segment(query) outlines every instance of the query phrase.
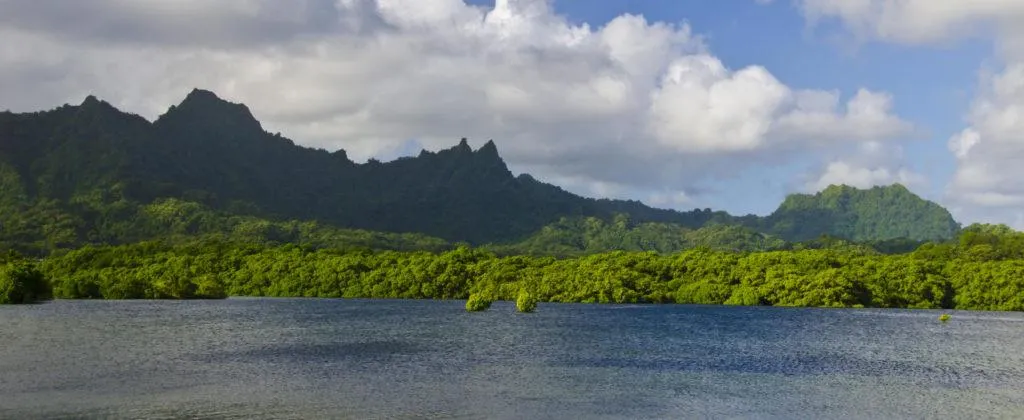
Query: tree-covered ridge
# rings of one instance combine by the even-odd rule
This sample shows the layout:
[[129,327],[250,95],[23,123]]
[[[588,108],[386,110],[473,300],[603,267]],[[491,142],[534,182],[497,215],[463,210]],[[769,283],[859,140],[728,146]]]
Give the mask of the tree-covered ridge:
[[516,299],[525,294],[542,302],[686,303],[752,305],[850,307],[951,308],[977,310],[1024,310],[1024,234],[999,227],[971,226],[955,242],[925,245],[910,254],[892,255],[869,254],[833,249],[814,249],[756,252],[713,251],[705,247],[669,254],[619,251],[569,258],[517,256],[500,257],[486,250],[463,247],[441,253],[382,251],[342,251],[294,246],[241,245],[223,240],[173,244],[154,242],[63,251],[44,260],[40,268],[52,282],[56,298],[161,298],[247,296],[467,299],[471,294],[483,301]]
[[[25,207],[22,211],[0,211],[0,251],[15,250],[26,254],[39,256],[64,248],[75,248],[87,245],[122,244],[161,239],[172,243],[193,241],[197,238],[215,238],[248,244],[278,245],[290,243],[317,248],[350,249],[415,250],[438,251],[453,248],[451,244],[441,239],[413,233],[403,234],[338,228],[315,221],[301,221],[295,220],[273,221],[253,216],[239,215],[211,209],[198,203],[168,197],[145,205],[139,205],[122,199],[109,203],[81,200],[67,205],[51,200]],[[0,209],[10,209],[1,202]]]
[[[288,138],[266,132],[247,107],[222,100],[211,92],[196,89],[154,121],[123,112],[92,96],[76,106],[66,105],[50,111],[20,114],[0,112],[0,241],[44,249],[72,247],[85,243],[124,243],[153,238],[120,226],[120,233],[107,234],[137,214],[136,208],[166,199],[194,202],[224,214],[256,217],[270,221],[309,220],[335,227],[397,233],[416,233],[455,242],[510,244],[530,237],[563,218],[595,218],[608,221],[623,213],[636,223],[662,223],[696,231],[708,224],[740,225],[788,241],[813,239],[823,234],[862,241],[889,239],[903,233],[913,239],[952,238],[951,221],[935,216],[934,206],[908,193],[843,193],[842,205],[824,204],[793,197],[769,218],[735,217],[724,212],[698,209],[686,212],[652,208],[640,202],[583,198],[524,174],[514,177],[491,141],[474,151],[465,139],[453,148],[385,162],[353,163],[343,150],[332,152],[298,146]],[[675,249],[671,241],[694,243],[695,239],[662,239],[665,228],[638,243],[593,249]],[[731,234],[745,235],[739,230],[721,228]]]
[[676,224],[652,222],[636,222],[626,214],[618,214],[609,220],[592,217],[563,218],[521,241],[510,244],[491,244],[483,247],[500,255],[523,255],[564,257],[586,255],[614,251],[655,251],[661,253],[671,253],[702,247],[718,251],[747,252],[781,250],[829,249],[851,253],[867,254],[898,254],[911,252],[928,241],[918,241],[902,238],[858,242],[827,235],[822,235],[813,239],[796,242],[785,241],[779,237],[761,233],[745,225],[710,222],[697,230]]
[[[105,198],[80,199],[65,205],[55,200],[30,205],[0,203],[0,209],[11,209],[0,213],[0,251],[11,249],[32,255],[41,256],[58,249],[80,247],[85,245],[122,244],[161,239],[174,243],[191,241],[197,238],[218,238],[234,242],[272,245],[293,244],[315,248],[420,251],[439,251],[454,248],[455,243],[421,234],[403,234],[353,229],[341,229],[321,222],[292,220],[276,221],[212,209],[200,203],[173,198],[159,199],[144,206],[107,193]],[[791,243],[737,224],[710,223],[698,229],[692,229],[678,224],[634,221],[627,214],[618,214],[607,220],[594,217],[563,218],[521,241],[503,244],[490,244],[485,247],[501,255],[576,256],[619,250],[671,253],[702,246],[715,250],[748,251],[795,249],[838,249],[888,253],[910,252],[921,243],[912,241],[878,241],[867,243],[855,243],[837,238],[821,237],[797,243]]]
[[914,240],[939,240],[953,238],[960,227],[947,210],[934,203],[920,198],[898,183],[888,186],[859,189],[843,185],[833,185],[815,194],[794,194],[787,197],[777,210],[762,221],[763,230],[773,233],[792,241],[803,241],[825,234],[857,241],[886,240],[898,238],[906,238]]
[[627,214],[617,214],[608,221],[594,217],[563,218],[521,241],[513,244],[489,246],[495,253],[506,255],[534,255],[573,256],[620,250],[625,251],[655,251],[663,253],[670,253],[702,246],[715,250],[738,251],[761,251],[787,248],[790,244],[778,238],[765,235],[740,225],[710,223],[698,229],[692,229],[678,224],[651,222],[636,222]]

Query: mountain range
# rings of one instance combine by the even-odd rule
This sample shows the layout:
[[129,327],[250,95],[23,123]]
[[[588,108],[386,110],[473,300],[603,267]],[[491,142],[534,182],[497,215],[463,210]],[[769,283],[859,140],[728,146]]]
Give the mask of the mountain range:
[[[91,95],[80,104],[31,113],[0,112],[0,246],[43,251],[94,243],[116,243],[143,240],[171,233],[184,235],[258,229],[273,229],[282,240],[307,240],[324,232],[360,232],[387,240],[398,248],[416,248],[418,243],[513,244],[539,240],[554,231],[562,231],[559,241],[588,230],[604,229],[611,242],[597,247],[615,249],[629,231],[655,232],[666,239],[702,228],[763,242],[813,240],[824,235],[852,241],[943,240],[954,237],[961,228],[945,208],[921,198],[900,184],[863,189],[835,185],[815,194],[793,194],[768,216],[736,216],[708,209],[681,211],[654,208],[637,201],[585,198],[524,174],[516,176],[506,167],[493,140],[474,151],[464,138],[452,148],[384,162],[355,163],[342,149],[334,152],[301,146],[280,135],[268,133],[245,105],[225,101],[212,92],[196,89],[154,121],[120,110]],[[696,242],[669,243],[646,248],[670,251]],[[632,234],[641,248],[649,234]],[[586,248],[581,242],[568,247]]]

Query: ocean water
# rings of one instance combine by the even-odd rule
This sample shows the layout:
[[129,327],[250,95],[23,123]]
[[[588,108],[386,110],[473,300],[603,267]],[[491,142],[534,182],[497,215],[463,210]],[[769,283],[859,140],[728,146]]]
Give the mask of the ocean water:
[[647,305],[540,304],[535,314],[518,314],[509,302],[497,302],[485,313],[465,313],[462,301],[279,299],[236,298],[220,301],[56,301],[38,305],[0,307],[0,418],[305,418],[524,418],[630,418],[863,418],[1024,419],[1024,314],[952,311],[949,323],[938,322],[939,311]]

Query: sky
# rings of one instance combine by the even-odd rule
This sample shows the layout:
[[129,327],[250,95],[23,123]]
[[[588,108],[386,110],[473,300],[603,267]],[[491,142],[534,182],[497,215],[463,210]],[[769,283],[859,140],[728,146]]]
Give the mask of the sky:
[[812,193],[834,183],[865,188],[899,182],[921,196],[947,206],[960,223],[1002,223],[1024,229],[1024,123],[1024,0],[399,0],[0,0],[0,109],[22,112],[50,109],[95,95],[121,109],[153,120],[195,88],[207,89],[230,101],[245,103],[268,131],[279,132],[299,144],[333,150],[344,148],[355,161],[382,160],[455,146],[463,136],[476,148],[492,138],[513,173],[526,173],[584,196],[636,199],[657,207],[723,209],[735,214],[768,214],[790,193]]

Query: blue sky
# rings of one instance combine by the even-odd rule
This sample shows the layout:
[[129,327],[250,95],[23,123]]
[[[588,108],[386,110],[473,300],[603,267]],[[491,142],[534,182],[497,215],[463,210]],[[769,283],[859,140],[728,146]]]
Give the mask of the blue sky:
[[[599,26],[624,13],[639,14],[652,21],[688,22],[696,33],[705,37],[713,53],[732,69],[761,64],[786,85],[797,88],[837,90],[846,98],[862,87],[891,92],[895,97],[894,112],[925,130],[924,136],[905,143],[907,165],[927,177],[927,184],[913,187],[915,192],[929,199],[940,200],[954,168],[954,160],[946,145],[949,137],[964,128],[963,118],[978,82],[978,64],[992,55],[992,44],[983,40],[960,40],[939,46],[919,47],[872,42],[855,42],[833,21],[810,27],[796,6],[784,0],[765,5],[743,0],[656,0],[642,1],[620,0],[558,0],[553,3],[556,11],[575,22]],[[753,168],[734,181],[712,183],[715,193],[701,198],[694,206],[728,210],[733,213],[770,213],[791,189],[785,180],[797,177],[811,162],[783,167]],[[473,0],[469,3],[493,7],[494,1]]]
[[898,182],[950,209],[960,222],[995,222],[1024,227],[1024,102],[1024,2],[1017,0],[773,0],[569,0],[366,0],[339,2],[332,0],[193,0],[142,2],[92,0],[88,3],[1,1],[0,34],[7,42],[0,52],[0,109],[34,112],[95,95],[122,109],[154,119],[197,86],[249,107],[265,128],[307,146],[346,151],[357,163],[370,158],[385,160],[453,146],[464,136],[474,148],[493,138],[510,168],[586,196],[637,199],[658,207],[723,209],[735,213],[769,214],[788,193],[813,192],[836,182],[864,188]]

